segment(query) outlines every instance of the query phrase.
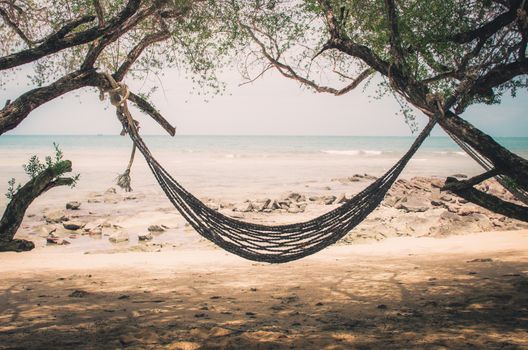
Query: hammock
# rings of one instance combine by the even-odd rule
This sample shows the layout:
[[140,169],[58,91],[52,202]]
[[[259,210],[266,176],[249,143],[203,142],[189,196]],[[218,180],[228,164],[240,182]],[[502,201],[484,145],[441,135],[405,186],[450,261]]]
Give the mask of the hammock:
[[135,145],[143,155],[154,176],[170,201],[195,230],[205,238],[227,251],[250,260],[272,263],[284,263],[299,259],[315,253],[335,243],[365,219],[381,202],[389,189],[435,125],[437,118],[432,118],[400,160],[382,176],[362,191],[335,209],[311,220],[293,224],[268,226],[236,220],[210,208],[180,185],[155,159],[139,134],[126,107],[117,109],[124,127]]
[[[455,135],[450,132],[445,130],[450,137],[459,145],[459,147],[463,150],[483,168],[487,171],[493,170],[493,163],[487,158],[482,155],[476,150],[468,144]],[[495,176],[496,180],[518,200],[528,205],[528,192],[522,188],[516,185],[512,179],[505,175],[500,174],[500,175]]]

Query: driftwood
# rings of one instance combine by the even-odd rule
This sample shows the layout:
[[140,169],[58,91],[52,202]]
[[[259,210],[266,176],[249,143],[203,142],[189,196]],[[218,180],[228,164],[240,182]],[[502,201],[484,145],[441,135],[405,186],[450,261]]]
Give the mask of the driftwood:
[[72,171],[72,166],[71,161],[64,160],[44,170],[18,190],[8,204],[4,213],[0,221],[0,251],[28,251],[34,248],[33,242],[13,238],[21,224],[27,209],[34,199],[38,197],[48,190],[57,186],[72,185],[75,179],[67,177],[59,177],[62,173]]

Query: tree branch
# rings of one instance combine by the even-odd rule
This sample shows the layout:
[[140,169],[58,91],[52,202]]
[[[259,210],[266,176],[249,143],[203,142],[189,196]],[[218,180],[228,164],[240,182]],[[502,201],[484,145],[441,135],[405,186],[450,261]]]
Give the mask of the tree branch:
[[172,136],[175,136],[176,129],[147,101],[141,97],[131,92],[128,99],[134,103],[140,110],[147,114],[152,118]]
[[99,0],[93,0],[93,4],[97,15],[99,27],[103,27],[105,24],[104,13],[103,9]]
[[300,75],[290,66],[273,57],[267,50],[264,44],[258,38],[249,26],[245,25],[242,25],[256,43],[260,48],[262,53],[271,64],[284,76],[290,79],[296,80],[305,85],[308,86],[318,92],[323,92],[333,94],[337,96],[345,94],[354,89],[359,85],[369,76],[374,73],[374,69],[369,68],[365,70],[355,79],[348,85],[341,89],[336,89],[332,87],[320,85],[309,79]]
[[145,36],[128,54],[126,59],[121,65],[117,71],[113,76],[116,81],[121,81],[127,73],[131,67],[136,61],[144,50],[146,48],[152,44],[168,39],[170,37],[170,33],[167,31],[159,32]]
[[401,41],[398,23],[398,19],[396,6],[393,0],[385,0],[386,13],[389,24],[390,40],[390,44],[392,55],[396,62],[400,67],[404,66],[404,61],[405,59],[403,50],[401,45]]
[[11,20],[8,14],[4,9],[0,8],[0,16],[3,18],[6,25],[13,29],[20,38],[30,47],[34,44],[25,34],[18,26],[15,22]]
[[469,188],[457,189],[458,180],[449,176],[446,180],[445,186],[453,188],[452,192],[461,197],[473,203],[492,211],[506,216],[512,218],[528,222],[528,207],[523,206],[507,202],[492,195],[485,193],[474,188]]
[[43,57],[60,51],[67,48],[84,44],[91,42],[99,37],[117,30],[121,25],[137,12],[141,4],[141,0],[129,0],[126,6],[117,16],[113,18],[103,27],[93,27],[86,30],[68,35],[67,34],[82,24],[90,22],[94,20],[95,16],[84,16],[66,24],[55,33],[47,37],[40,45],[9,55],[0,58],[0,70],[4,70],[25,64],[39,59]]

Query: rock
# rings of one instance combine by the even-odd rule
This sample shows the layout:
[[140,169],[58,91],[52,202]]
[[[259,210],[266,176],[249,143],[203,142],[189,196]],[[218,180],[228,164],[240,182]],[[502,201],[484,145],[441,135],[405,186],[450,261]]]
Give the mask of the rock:
[[223,337],[228,336],[234,333],[233,331],[225,328],[217,327],[213,327],[210,332],[210,336],[213,337]]
[[127,234],[123,232],[118,232],[113,234],[109,237],[109,241],[113,243],[118,243],[125,242],[129,241],[129,238]]
[[71,201],[66,204],[66,209],[73,210],[78,210],[80,208],[81,204],[80,202],[76,201]]
[[442,195],[440,198],[442,201],[451,202],[455,199],[452,196],[448,195]]
[[162,226],[158,225],[151,225],[148,227],[148,231],[151,232],[164,232],[165,230]]
[[44,226],[40,228],[41,233],[43,234],[40,236],[45,238],[51,235],[51,237],[53,233],[57,231],[57,228],[52,226]]
[[90,293],[86,291],[82,290],[76,290],[69,294],[69,297],[82,298],[83,298],[89,295]]
[[406,200],[403,200],[398,203],[395,207],[397,209],[401,209],[405,211],[406,212],[423,212],[428,211],[429,207],[426,202],[417,198],[406,198]]
[[138,240],[141,241],[149,241],[153,239],[153,235],[150,233],[143,235],[138,235]]
[[455,174],[451,176],[457,178],[461,179],[465,179],[469,177],[468,176],[464,174]]
[[290,206],[290,202],[286,201],[279,201],[278,203],[281,209],[288,210]]
[[310,200],[308,201],[319,202],[323,200],[323,197],[319,196],[310,196],[308,199]]
[[85,223],[83,223],[76,221],[68,221],[63,223],[63,227],[66,229],[71,230],[77,230],[83,228],[85,225]]
[[467,261],[469,263],[473,263],[478,262],[482,263],[483,262],[493,262],[493,259],[489,258],[478,258],[476,259],[475,259]]
[[216,211],[220,209],[220,205],[214,202],[211,201],[206,204],[210,209],[211,209]]
[[46,239],[47,244],[62,245],[66,245],[70,244],[70,242],[64,239],[62,239],[52,234],[50,234]]
[[288,209],[287,211],[290,213],[299,213],[303,211],[301,208],[294,204],[292,204]]
[[268,204],[268,208],[272,208],[270,209],[274,210],[280,209],[280,206],[276,200],[273,200],[269,206]]
[[431,200],[431,205],[438,207],[444,206],[444,204],[440,201],[435,200]]
[[232,210],[234,211],[243,212],[250,212],[253,210],[253,206],[252,203],[248,201],[235,206],[236,207]]
[[57,211],[48,212],[50,213],[45,214],[45,219],[47,223],[60,223],[64,221],[65,221],[69,220],[64,211],[60,210],[55,210]]
[[271,203],[271,200],[268,199],[264,201],[260,201],[253,203],[252,204],[252,210],[256,211],[257,212],[261,212],[265,209],[266,209],[269,203]]
[[112,187],[110,188],[108,188],[105,192],[105,194],[116,194],[116,189]]
[[122,346],[127,346],[132,344],[138,340],[134,337],[130,335],[124,334],[126,335],[122,335],[119,337],[119,341]]
[[285,200],[289,200],[288,199],[295,202],[304,201],[305,199],[304,195],[298,194],[300,193],[293,192],[288,194],[284,197]]
[[102,233],[102,229],[99,227],[95,227],[91,229],[88,232],[89,235],[101,235]]
[[347,198],[345,194],[343,193],[341,194],[337,197],[337,198],[335,202],[337,204],[341,204],[347,201]]
[[329,205],[333,204],[336,200],[337,198],[335,196],[331,195],[329,196],[325,196],[323,201],[325,205]]

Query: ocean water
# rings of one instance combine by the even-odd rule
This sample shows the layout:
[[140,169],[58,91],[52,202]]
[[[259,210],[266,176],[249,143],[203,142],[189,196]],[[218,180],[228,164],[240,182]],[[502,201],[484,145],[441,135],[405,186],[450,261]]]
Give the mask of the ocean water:
[[[229,158],[249,156],[258,156],[269,157],[285,155],[293,155],[322,154],[342,156],[389,156],[401,154],[405,152],[415,137],[387,137],[329,136],[180,136],[173,137],[165,136],[148,136],[143,137],[151,150],[160,152],[212,154]],[[0,138],[0,152],[15,151],[40,152],[50,148],[53,142],[59,144],[64,151],[118,151],[129,149],[131,144],[130,140],[126,137],[117,136],[69,135],[5,135]],[[419,153],[439,156],[453,154],[464,155],[463,151],[448,137],[429,137],[421,147]],[[528,156],[528,137],[500,137],[495,139],[501,144],[524,157]]]
[[[312,189],[335,188],[332,179],[366,173],[379,176],[391,167],[403,154],[413,141],[414,137],[357,137],[323,136],[144,136],[145,141],[158,161],[183,185],[197,195],[233,200],[269,196],[293,190],[306,192]],[[131,142],[127,137],[111,136],[10,136],[0,136],[0,193],[5,193],[8,180],[14,177],[20,184],[28,180],[21,166],[35,153],[42,158],[53,153],[52,142],[58,143],[63,151],[65,159],[72,159],[74,172],[82,175],[79,184],[73,191],[68,189],[54,189],[55,196],[45,195],[58,201],[78,198],[95,191],[103,191],[115,185],[115,179],[126,167],[130,154]],[[424,176],[447,176],[460,172],[471,176],[482,172],[481,168],[452,141],[446,137],[429,137],[403,172],[401,177]],[[135,191],[159,194],[161,191],[144,160],[139,153],[132,168],[132,186]],[[497,141],[523,157],[528,157],[528,138],[497,138]],[[5,197],[0,195],[0,209],[6,202]]]

